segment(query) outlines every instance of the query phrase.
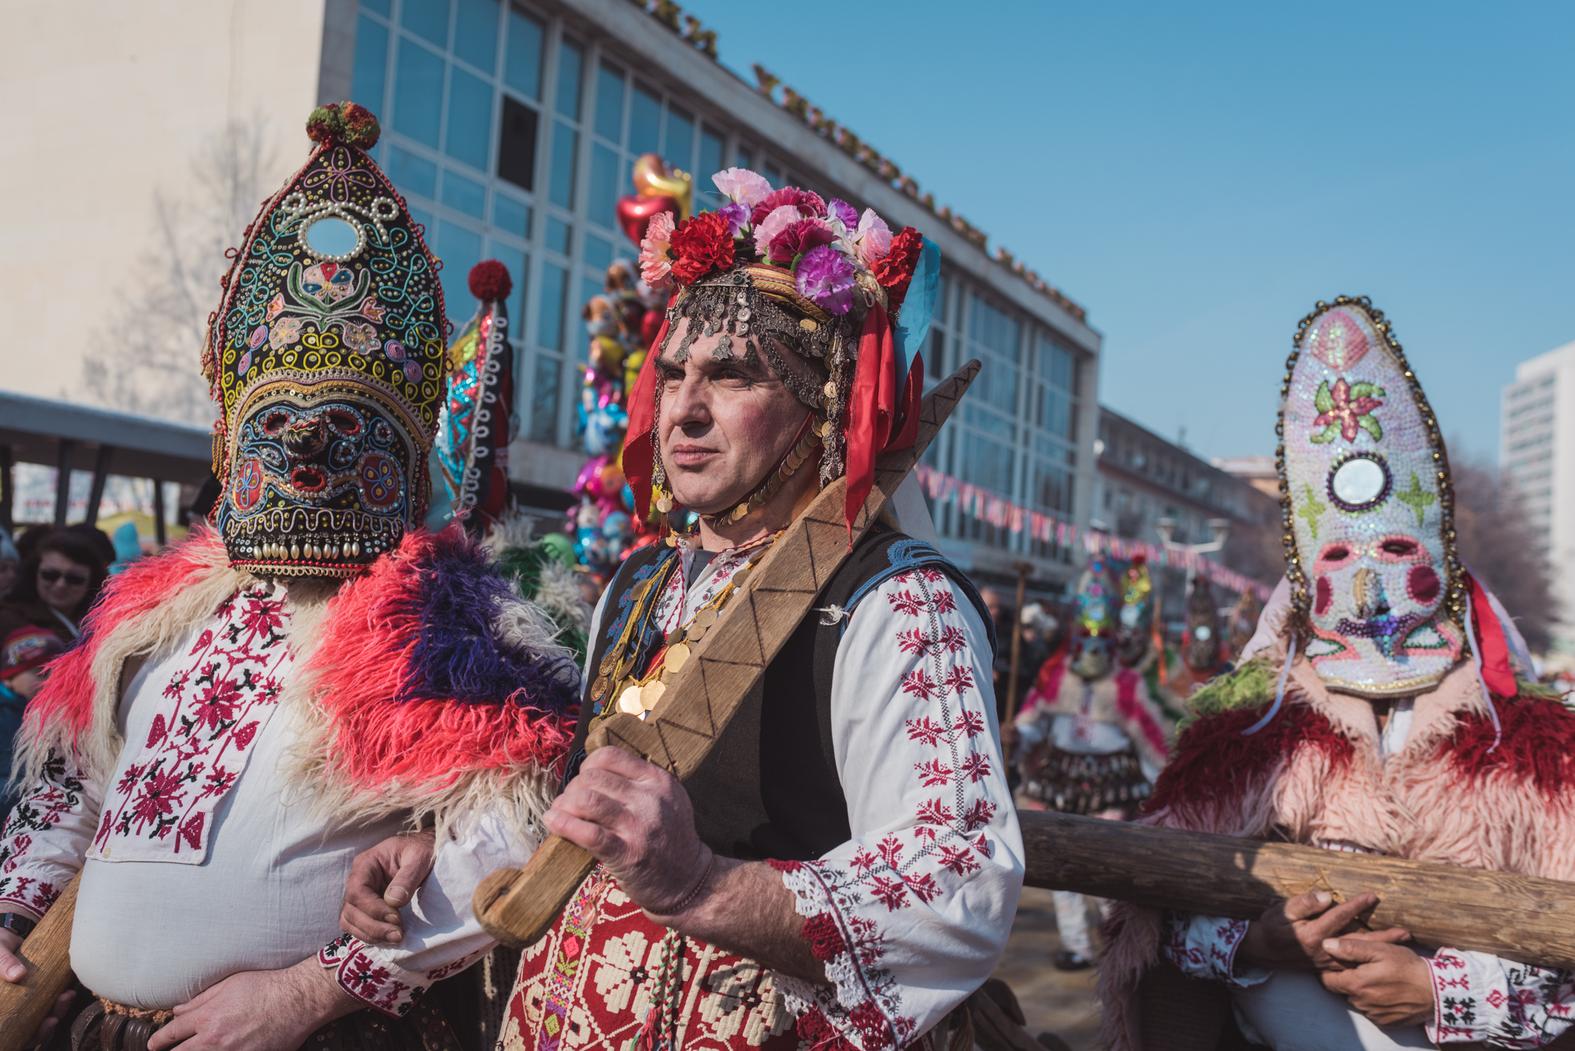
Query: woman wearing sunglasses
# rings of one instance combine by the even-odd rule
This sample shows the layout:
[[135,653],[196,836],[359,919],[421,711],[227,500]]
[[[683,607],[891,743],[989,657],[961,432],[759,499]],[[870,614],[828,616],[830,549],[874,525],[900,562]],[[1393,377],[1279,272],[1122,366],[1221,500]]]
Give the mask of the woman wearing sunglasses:
[[34,624],[54,630],[69,642],[80,634],[79,624],[105,579],[107,567],[89,540],[65,531],[54,531],[40,541],[27,562],[8,606],[8,621]]

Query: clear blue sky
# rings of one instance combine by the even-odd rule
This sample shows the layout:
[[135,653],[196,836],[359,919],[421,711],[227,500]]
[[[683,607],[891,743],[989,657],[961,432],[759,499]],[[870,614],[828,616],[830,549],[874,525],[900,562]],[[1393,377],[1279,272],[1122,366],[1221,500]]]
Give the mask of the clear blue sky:
[[1420,3],[1140,5],[978,0],[972,3],[685,0],[685,8],[718,32],[721,61],[745,75],[758,61],[895,161],[929,189],[1088,308],[1090,322],[1105,335],[1101,400],[1173,439],[1184,425],[1189,445],[1206,456],[1269,453],[1280,372],[1297,322],[1317,298],[1366,293],[1389,314],[1459,457],[1496,458],[1499,392],[1519,361],[1575,338],[1575,5]]

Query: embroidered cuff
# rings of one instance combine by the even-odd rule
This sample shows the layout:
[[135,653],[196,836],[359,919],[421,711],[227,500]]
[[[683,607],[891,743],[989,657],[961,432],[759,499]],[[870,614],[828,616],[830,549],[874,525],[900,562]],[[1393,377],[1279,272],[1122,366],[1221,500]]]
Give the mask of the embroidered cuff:
[[384,1014],[400,1017],[406,1014],[433,979],[405,971],[374,956],[375,949],[348,934],[342,934],[319,951],[318,960],[323,967],[334,971],[338,984],[353,996]]
[[1236,956],[1248,930],[1249,921],[1218,917],[1166,914],[1166,936],[1161,948],[1162,955],[1188,976],[1223,982],[1235,988],[1248,988],[1262,983],[1270,977],[1270,971],[1253,967],[1238,969]]
[[20,912],[31,916],[35,919],[41,919],[60,894],[60,888],[54,883],[43,879],[12,874],[0,878],[0,912]]
[[861,958],[878,959],[880,937],[875,921],[853,914],[846,915],[838,906],[833,886],[822,876],[820,863],[770,861],[794,899],[795,909],[804,920],[801,932],[813,956],[824,965],[827,983],[819,986],[776,972],[774,982],[797,1019],[798,1035],[817,1047],[850,1046],[859,1050],[902,1046],[910,1034],[911,1020],[891,1017],[878,1000],[880,989],[893,979],[878,968],[862,969]]
[[1435,1004],[1434,1020],[1426,1029],[1427,1036],[1436,1044],[1479,1042],[1487,1038],[1491,1023],[1484,1004],[1473,993],[1470,967],[1466,958],[1455,950],[1443,948],[1430,958],[1425,958],[1429,968]]

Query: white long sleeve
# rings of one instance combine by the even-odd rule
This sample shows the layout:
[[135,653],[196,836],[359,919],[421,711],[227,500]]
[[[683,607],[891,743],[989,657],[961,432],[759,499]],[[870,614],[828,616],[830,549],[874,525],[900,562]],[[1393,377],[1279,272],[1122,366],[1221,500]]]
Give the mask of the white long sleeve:
[[856,606],[838,650],[830,698],[834,747],[853,837],[814,862],[775,862],[804,920],[803,933],[826,968],[826,983],[815,985],[777,976],[805,1036],[839,1037],[860,1048],[904,1046],[928,1030],[989,976],[1004,949],[1023,881],[1022,843],[999,749],[987,632],[976,612],[943,572],[923,567],[891,577]]
[[79,872],[96,828],[104,789],[86,777],[68,757],[51,754],[39,779],[28,787],[11,812],[0,832],[0,911],[20,911],[40,919],[67,884]]

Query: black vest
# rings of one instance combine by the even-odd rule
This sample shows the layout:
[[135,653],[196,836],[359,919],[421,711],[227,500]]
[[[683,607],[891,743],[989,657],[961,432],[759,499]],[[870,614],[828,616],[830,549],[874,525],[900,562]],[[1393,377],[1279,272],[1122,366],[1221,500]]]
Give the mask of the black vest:
[[[738,711],[698,770],[686,781],[701,839],[721,855],[748,860],[764,859],[805,860],[821,856],[850,837],[846,803],[837,774],[831,723],[831,685],[837,650],[850,613],[867,594],[892,575],[923,565],[941,569],[973,603],[991,634],[990,645],[994,649],[993,625],[972,583],[933,548],[879,524],[864,536],[820,593],[813,608]],[[658,544],[633,553],[614,577],[589,665],[594,675],[609,645],[619,601],[641,570],[676,554]],[[569,774],[578,769],[591,716],[587,701],[581,712]],[[845,613],[825,613],[834,606]]]

